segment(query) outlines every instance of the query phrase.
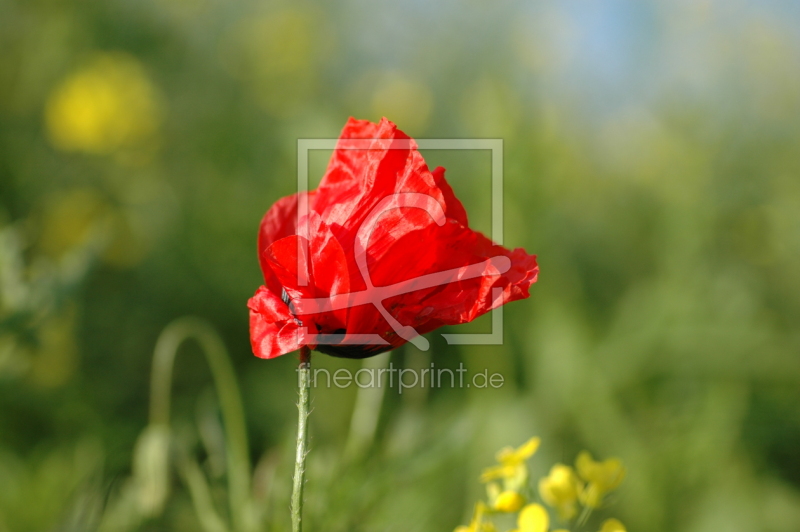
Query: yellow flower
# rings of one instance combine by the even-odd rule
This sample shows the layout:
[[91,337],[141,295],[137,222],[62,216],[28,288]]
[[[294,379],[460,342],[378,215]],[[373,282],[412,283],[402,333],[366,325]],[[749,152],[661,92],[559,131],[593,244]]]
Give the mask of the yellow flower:
[[522,509],[518,516],[518,528],[511,532],[547,532],[549,525],[549,516],[545,508],[538,504],[529,504]]
[[573,518],[577,512],[577,503],[579,494],[584,487],[572,468],[563,464],[557,464],[552,467],[548,476],[541,479],[539,483],[539,492],[544,502],[558,511],[560,517],[565,520],[569,520]]
[[81,151],[91,153],[109,153],[125,147],[141,147],[152,141],[160,120],[155,89],[146,74],[141,64],[133,57],[120,53],[107,53],[98,56],[84,68],[77,71],[65,79],[50,95],[46,105],[45,120],[50,139],[57,148],[66,151]]
[[507,447],[499,451],[496,457],[498,465],[485,469],[481,476],[481,482],[487,482],[497,479],[504,479],[506,490],[514,490],[518,489],[527,482],[527,478],[528,472],[526,464],[526,460],[534,454],[540,445],[540,438],[535,436],[516,449]]
[[515,491],[508,490],[500,493],[493,502],[493,509],[502,512],[507,512],[511,513],[519,511],[525,503],[524,497]]
[[478,502],[476,505],[471,522],[468,526],[458,526],[453,532],[497,532],[495,526],[490,522],[483,522],[483,516],[487,509],[486,505],[482,502]]
[[588,483],[586,487],[580,494],[580,499],[583,504],[592,508],[599,508],[605,495],[619,486],[625,476],[626,471],[621,461],[617,458],[611,458],[601,462],[595,461],[587,451],[581,451],[576,460],[576,468],[580,477]]
[[523,462],[532,456],[537,451],[541,441],[539,437],[533,437],[516,449],[510,447],[506,447],[500,450],[497,455],[497,461],[504,464],[510,462],[512,463]]
[[608,519],[603,522],[601,528],[599,532],[627,532],[626,529],[622,523],[616,519]]

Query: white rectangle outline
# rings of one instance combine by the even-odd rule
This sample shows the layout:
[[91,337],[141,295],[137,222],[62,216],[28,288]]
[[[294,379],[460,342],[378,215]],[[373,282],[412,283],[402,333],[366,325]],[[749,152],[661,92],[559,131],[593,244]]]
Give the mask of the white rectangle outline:
[[[417,139],[404,142],[394,139],[389,149],[407,149],[413,141],[419,150],[491,150],[491,238],[498,245],[503,245],[503,139]],[[357,149],[369,149],[375,139],[321,139],[298,139],[297,143],[298,157],[297,162],[298,220],[308,213],[308,196],[301,192],[308,192],[308,151],[314,150]],[[503,345],[503,307],[502,303],[492,311],[492,333],[441,333],[449,345]],[[298,283],[304,287],[308,282],[302,269],[298,267]],[[493,300],[503,297],[501,288],[493,288]],[[298,235],[305,237],[298,242],[308,242],[308,235]],[[298,230],[302,226],[298,223]]]

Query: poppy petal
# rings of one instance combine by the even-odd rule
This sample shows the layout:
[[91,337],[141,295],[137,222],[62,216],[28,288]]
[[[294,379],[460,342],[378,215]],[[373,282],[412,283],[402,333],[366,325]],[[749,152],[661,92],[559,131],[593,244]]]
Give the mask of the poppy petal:
[[[387,308],[397,309],[393,315],[403,324],[419,327],[421,332],[427,332],[442,325],[466,323],[502,304],[528,296],[528,288],[536,279],[538,268],[535,256],[528,255],[521,249],[512,251],[494,244],[486,236],[452,222],[440,227],[433,226],[398,239],[390,251],[373,267],[372,276],[376,283],[384,286],[437,273],[442,274],[438,285],[395,296],[384,301]],[[500,272],[495,265],[500,257],[507,257],[508,271]],[[464,278],[467,267],[473,273],[480,267],[479,274]]]
[[[346,125],[317,191],[281,198],[263,217],[259,235],[259,257],[266,284],[251,300],[251,331],[254,351],[260,356],[274,357],[313,339],[301,335],[307,329],[316,334],[345,334],[346,345],[319,345],[320,350],[333,355],[360,358],[397,347],[416,334],[423,334],[443,325],[465,323],[505,303],[527,297],[530,285],[538,279],[537,258],[521,249],[508,250],[468,227],[467,213],[444,176],[444,168],[429,170],[414,141],[385,118],[376,124],[351,118]],[[359,345],[372,342],[376,334],[389,344]],[[297,213],[304,200],[308,200],[308,213]],[[276,335],[274,340],[265,339],[268,334]]]
[[[268,265],[290,300],[297,301],[304,299],[322,299],[341,294],[347,294],[350,290],[350,280],[344,252],[341,246],[325,223],[315,213],[311,213],[307,219],[300,222],[310,224],[305,232],[310,236],[310,240],[298,235],[288,236],[273,243],[267,250],[266,255]],[[348,309],[343,308],[330,312],[322,312],[300,316],[301,321],[316,324],[317,328],[327,332],[345,328]],[[306,284],[300,285],[299,272],[306,280]]]
[[[345,128],[318,189],[314,208],[332,228],[343,247],[349,249],[362,223],[383,199],[396,193],[409,192],[425,193],[434,197],[445,208],[445,200],[414,141],[384,117],[379,124],[363,125],[358,121],[351,121]],[[354,141],[373,139],[368,142],[357,144],[368,149],[352,149]]]
[[446,170],[442,167],[438,167],[432,171],[436,186],[441,190],[443,196],[445,213],[447,218],[455,220],[463,226],[468,228],[468,220],[466,211],[460,201],[455,195],[453,190],[450,185],[445,179],[444,175]]
[[250,329],[251,343],[254,354],[261,358],[273,358],[299,349],[302,345],[299,325],[284,302],[267,288],[262,285],[248,302],[248,306],[250,313]]
[[300,198],[307,198],[309,205],[313,200],[315,194],[313,191],[295,194],[281,198],[266,212],[260,224],[258,239],[258,255],[261,268],[267,286],[279,295],[280,289],[267,262],[266,250],[273,242],[290,235],[297,234],[298,206]]

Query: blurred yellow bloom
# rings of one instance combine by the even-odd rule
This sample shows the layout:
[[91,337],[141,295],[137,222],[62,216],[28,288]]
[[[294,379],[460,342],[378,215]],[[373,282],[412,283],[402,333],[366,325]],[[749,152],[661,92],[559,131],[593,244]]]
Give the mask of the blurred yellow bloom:
[[130,211],[115,207],[96,190],[88,188],[79,188],[71,190],[62,191],[45,205],[38,245],[46,254],[54,258],[60,258],[71,252],[89,249],[102,251],[102,259],[107,263],[120,267],[134,266],[147,252],[147,236],[141,230],[137,231],[131,220]]
[[558,511],[560,517],[565,520],[570,520],[576,515],[578,497],[583,487],[574,470],[570,467],[563,464],[557,464],[552,467],[548,476],[543,478],[539,482],[539,492],[544,502]]
[[62,191],[47,204],[41,226],[41,234],[39,238],[39,244],[46,253],[53,257],[59,257],[72,250],[86,244],[89,239],[98,237],[102,225],[109,225],[113,210],[106,199],[94,189],[88,188],[78,188],[72,190]]
[[[527,471],[526,460],[534,454],[540,445],[540,437],[533,437],[517,449],[507,447],[499,451],[496,458],[499,465],[485,469],[481,476],[481,482],[487,482],[497,479],[503,479],[509,483],[518,487],[525,483],[527,479]],[[506,489],[511,489],[507,483]]]
[[50,95],[46,104],[45,120],[50,139],[57,148],[66,151],[80,151],[99,154],[113,152],[124,147],[139,147],[152,141],[160,122],[155,88],[136,59],[124,53],[106,53],[98,56],[85,67],[68,76]]
[[531,504],[524,507],[520,512],[518,518],[518,528],[511,532],[547,532],[549,525],[549,516],[545,508],[538,504]]
[[280,116],[290,116],[308,104],[318,87],[320,67],[335,47],[335,34],[329,31],[328,22],[314,10],[300,7],[293,7],[266,13],[256,17],[244,17],[228,28],[219,40],[219,51],[224,67],[234,76],[241,80],[259,105],[272,114]]
[[483,516],[487,509],[486,505],[482,502],[478,502],[476,505],[471,522],[468,526],[458,526],[453,532],[497,532],[495,526],[489,522],[483,522]]
[[580,499],[583,504],[592,508],[598,508],[602,503],[603,497],[609,492],[617,488],[624,478],[626,471],[621,461],[616,458],[611,458],[601,462],[595,461],[587,451],[581,451],[576,460],[576,468],[580,477],[588,483],[584,490],[580,494]]
[[500,493],[494,501],[492,507],[494,510],[511,513],[519,511],[525,503],[525,498],[516,491],[507,490]]
[[616,519],[608,519],[603,522],[601,528],[599,532],[627,532],[626,529],[621,522]]
[[[545,507],[538,503],[525,504],[529,475],[527,461],[538,449],[541,438],[533,437],[518,448],[506,447],[498,452],[496,458],[498,465],[485,469],[480,480],[485,483],[488,503],[478,502],[470,525],[457,527],[455,532],[491,532],[495,530],[492,524],[483,522],[484,513],[517,513],[517,528],[509,532],[549,532],[550,515]],[[595,461],[586,450],[578,455],[575,468],[559,463],[552,466],[548,474],[539,480],[538,487],[542,500],[557,511],[562,520],[572,522],[578,513],[579,503],[584,506],[585,514],[581,516],[578,525],[584,524],[593,509],[601,505],[606,494],[619,486],[625,475],[625,469],[620,459],[613,458],[600,462]],[[613,518],[603,522],[602,532],[626,532],[621,523]],[[551,532],[570,532],[565,529],[558,529]]]

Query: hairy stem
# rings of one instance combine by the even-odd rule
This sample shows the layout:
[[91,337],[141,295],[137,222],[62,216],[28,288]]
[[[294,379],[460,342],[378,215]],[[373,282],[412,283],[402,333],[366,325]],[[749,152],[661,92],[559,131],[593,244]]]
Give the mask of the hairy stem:
[[307,423],[309,411],[310,361],[311,353],[309,348],[304,346],[300,351],[300,364],[298,370],[299,399],[298,404],[298,429],[296,447],[296,455],[291,506],[292,532],[302,532],[302,518],[303,496],[305,465],[307,450]]

